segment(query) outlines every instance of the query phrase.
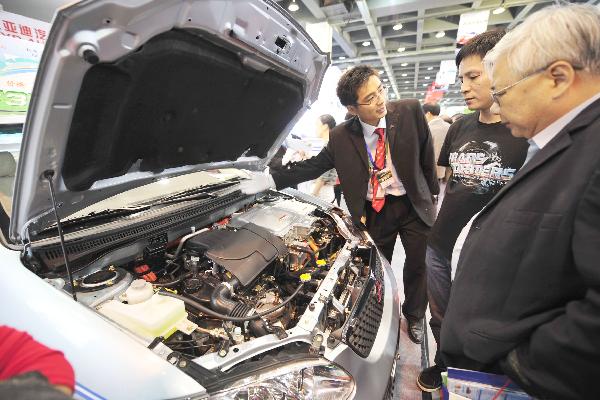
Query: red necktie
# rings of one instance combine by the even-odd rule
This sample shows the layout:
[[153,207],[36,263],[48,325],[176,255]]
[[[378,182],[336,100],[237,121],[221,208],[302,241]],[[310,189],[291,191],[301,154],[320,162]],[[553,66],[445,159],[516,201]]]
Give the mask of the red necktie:
[[[379,136],[377,143],[374,163],[377,170],[385,169],[385,142],[384,135],[385,133],[384,128],[376,128],[375,133]],[[380,198],[376,198],[379,186],[379,183],[374,172],[371,177],[372,189],[372,206],[375,211],[378,212],[381,210],[385,202],[385,197]]]

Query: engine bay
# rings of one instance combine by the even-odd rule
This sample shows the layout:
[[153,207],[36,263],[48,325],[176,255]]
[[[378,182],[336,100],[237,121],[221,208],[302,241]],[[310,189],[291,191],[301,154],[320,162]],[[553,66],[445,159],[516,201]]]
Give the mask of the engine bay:
[[[334,348],[354,335],[360,337],[352,348],[363,357],[367,357],[369,348],[359,331],[374,328],[358,326],[357,321],[364,303],[361,298],[375,298],[375,313],[381,315],[381,274],[372,269],[374,249],[364,238],[355,236],[338,214],[279,192],[272,193],[222,218],[204,226],[191,226],[187,233],[171,240],[166,233],[149,240],[144,247],[130,245],[104,254],[75,273],[74,283],[78,300],[142,340],[150,349],[175,364],[182,358],[193,359],[206,368],[228,368],[267,349],[273,349],[294,342],[301,343],[311,352],[322,353],[325,347]],[[50,273],[43,278],[52,285],[70,295],[73,291],[65,277]]]

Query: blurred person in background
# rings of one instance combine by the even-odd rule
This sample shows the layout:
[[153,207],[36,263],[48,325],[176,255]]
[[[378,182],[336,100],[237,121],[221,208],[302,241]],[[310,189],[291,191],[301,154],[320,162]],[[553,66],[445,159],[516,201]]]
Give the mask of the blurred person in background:
[[[324,114],[317,119],[316,124],[317,136],[322,139],[325,145],[328,143],[330,130],[336,126],[336,122],[332,115]],[[313,195],[321,198],[320,193],[324,186],[331,188],[335,185],[338,178],[335,169],[331,169],[315,180],[312,192]]]
[[[423,104],[423,110],[430,129],[433,141],[434,153],[436,165],[438,160],[442,146],[449,128],[450,124],[446,122],[439,116],[440,112],[440,107],[438,104],[428,103]],[[441,183],[445,181],[446,167],[437,166],[436,169],[437,173],[437,177],[440,182]]]
[[453,121],[451,117],[447,115],[442,115],[439,117],[447,123],[452,125]]

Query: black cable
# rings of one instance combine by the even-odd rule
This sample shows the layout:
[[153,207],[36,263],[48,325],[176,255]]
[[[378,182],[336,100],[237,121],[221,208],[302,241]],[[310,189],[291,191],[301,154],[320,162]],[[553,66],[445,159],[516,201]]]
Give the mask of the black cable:
[[233,317],[218,313],[193,300],[186,297],[174,294],[169,292],[159,291],[158,294],[169,297],[172,297],[178,299],[195,308],[203,313],[223,320],[235,322],[244,322],[258,319],[275,311],[289,303],[299,292],[303,287],[305,283],[301,283],[291,296],[280,304],[263,312],[246,317]]

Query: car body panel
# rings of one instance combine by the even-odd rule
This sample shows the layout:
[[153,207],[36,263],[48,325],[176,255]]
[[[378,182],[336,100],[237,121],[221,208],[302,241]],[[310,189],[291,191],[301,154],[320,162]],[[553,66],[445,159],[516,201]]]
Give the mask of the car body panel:
[[35,339],[48,346],[62,351],[75,370],[75,380],[86,388],[107,399],[128,399],[134,392],[137,399],[169,399],[192,395],[198,395],[200,399],[205,391],[199,383],[143,346],[140,341],[120,329],[114,324],[80,303],[75,302],[65,293],[54,288],[31,272],[24,268],[15,268],[20,262],[19,253],[0,246],[0,257],[3,261],[0,270],[4,283],[0,295],[0,300],[3,304],[0,321],[4,324],[29,333]]

